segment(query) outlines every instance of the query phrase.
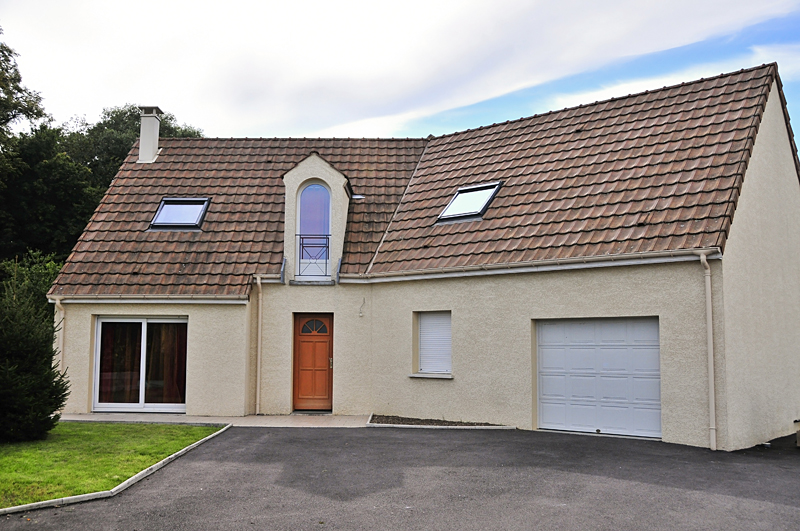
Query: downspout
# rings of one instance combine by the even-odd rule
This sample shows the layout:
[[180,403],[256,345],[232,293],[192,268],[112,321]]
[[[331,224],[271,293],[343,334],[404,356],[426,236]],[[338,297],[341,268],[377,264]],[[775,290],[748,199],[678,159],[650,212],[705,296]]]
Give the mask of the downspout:
[[708,251],[701,251],[697,253],[704,269],[706,308],[707,354],[708,362],[708,389],[709,411],[709,440],[710,448],[713,452],[717,449],[716,422],[715,389],[714,356],[713,331],[712,296],[711,283],[711,270],[707,258]]
[[261,369],[262,347],[262,318],[263,296],[262,285],[260,276],[256,276],[256,278],[258,289],[258,307],[257,338],[257,363],[256,402],[256,406],[255,411],[256,415],[260,415],[261,383]]
[[65,323],[65,309],[62,304],[63,296],[51,296],[54,301],[56,310],[59,312],[60,318],[60,329],[58,333],[56,347],[59,353],[59,370],[63,373],[64,355],[63,347],[64,345]]

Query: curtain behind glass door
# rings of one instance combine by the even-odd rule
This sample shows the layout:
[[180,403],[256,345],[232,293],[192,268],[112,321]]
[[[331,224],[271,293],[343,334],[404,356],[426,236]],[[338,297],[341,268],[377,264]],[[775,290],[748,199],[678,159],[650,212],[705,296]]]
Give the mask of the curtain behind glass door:
[[147,343],[145,385],[145,403],[181,404],[185,403],[186,371],[186,349],[187,323],[147,323]]
[[102,324],[101,341],[99,395],[99,402],[106,403],[139,403],[139,397],[142,323],[103,322]]

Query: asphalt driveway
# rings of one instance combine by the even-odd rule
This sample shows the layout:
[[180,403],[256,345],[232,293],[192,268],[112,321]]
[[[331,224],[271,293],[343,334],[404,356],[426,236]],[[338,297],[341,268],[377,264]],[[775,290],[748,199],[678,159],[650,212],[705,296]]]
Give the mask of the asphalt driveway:
[[696,529],[745,530],[800,529],[800,451],[787,442],[734,453],[722,453],[649,441],[539,432],[486,430],[232,428],[113,498],[74,505],[0,517],[0,529],[204,530],[209,529],[561,529],[658,530]]

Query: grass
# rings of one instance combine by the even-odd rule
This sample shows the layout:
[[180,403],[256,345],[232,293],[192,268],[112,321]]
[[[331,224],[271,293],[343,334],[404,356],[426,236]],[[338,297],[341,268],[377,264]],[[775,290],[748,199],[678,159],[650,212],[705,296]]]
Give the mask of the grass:
[[0,443],[0,508],[92,492],[109,490],[149,466],[220,429],[216,427],[152,424],[129,424],[61,422],[49,434],[45,440],[21,443]]

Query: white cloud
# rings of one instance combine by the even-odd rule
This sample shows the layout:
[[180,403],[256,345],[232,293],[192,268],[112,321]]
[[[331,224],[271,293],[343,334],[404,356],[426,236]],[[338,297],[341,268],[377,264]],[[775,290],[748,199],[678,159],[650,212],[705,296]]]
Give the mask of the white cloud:
[[638,93],[701,78],[714,76],[739,69],[777,61],[782,81],[797,80],[800,76],[800,43],[794,44],[752,47],[750,54],[740,56],[718,62],[696,65],[661,76],[628,80],[608,85],[596,90],[566,94],[558,94],[549,99],[546,106],[550,109],[558,109],[580,105]]
[[793,44],[758,46],[753,47],[753,54],[752,61],[756,64],[775,62],[778,63],[780,77],[784,81],[795,81],[800,80],[800,43],[793,43]]
[[655,3],[627,0],[612,2],[532,2],[524,0],[454,0],[386,2],[361,1],[227,2],[173,2],[141,0],[133,4],[95,1],[3,2],[5,41],[20,53],[19,62],[26,85],[43,93],[46,109],[61,122],[78,113],[96,120],[102,107],[131,102],[155,104],[213,136],[262,136],[313,135],[333,132],[355,136],[390,135],[410,119],[471,104],[628,57],[655,52],[726,34],[797,8],[797,0],[685,0]]

